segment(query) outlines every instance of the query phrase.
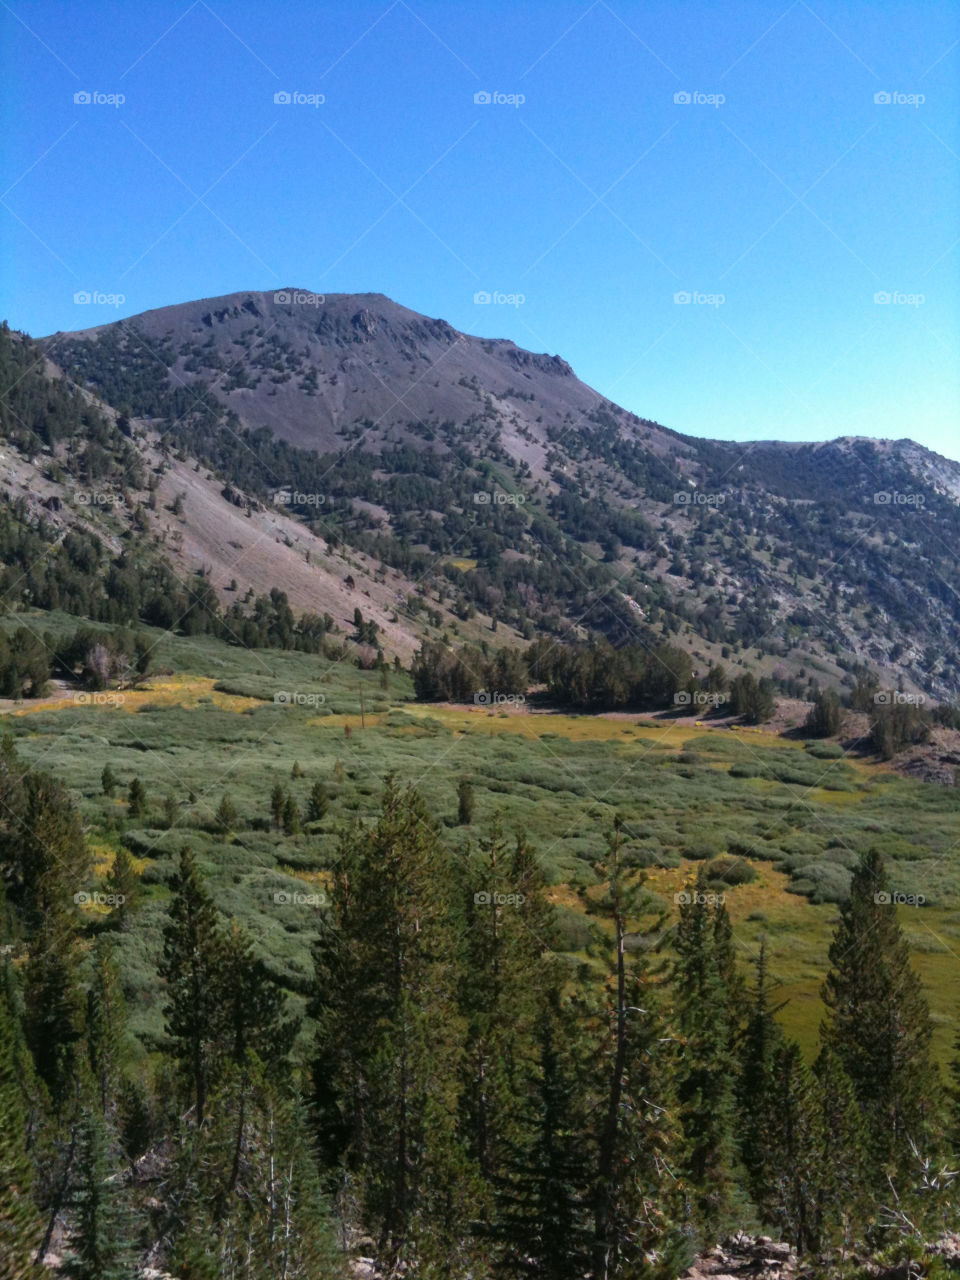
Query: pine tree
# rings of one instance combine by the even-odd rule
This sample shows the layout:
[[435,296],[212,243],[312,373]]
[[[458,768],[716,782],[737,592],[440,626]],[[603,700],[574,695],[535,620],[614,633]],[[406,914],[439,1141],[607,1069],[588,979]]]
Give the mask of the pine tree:
[[816,1204],[813,1237],[814,1248],[824,1248],[837,1245],[850,1246],[854,1240],[862,1238],[864,1224],[868,1222],[875,1208],[875,1203],[869,1192],[870,1179],[876,1175],[867,1168],[866,1133],[862,1115],[850,1081],[833,1049],[828,1044],[822,1048],[814,1067],[817,1084],[819,1118],[814,1156],[816,1185]]
[[288,793],[285,798],[283,809],[283,829],[285,835],[290,836],[299,834],[301,829],[299,809],[293,796]]
[[726,933],[717,918],[726,912],[709,888],[705,870],[701,864],[696,881],[682,893],[675,939],[676,960],[673,977],[677,1024],[682,1043],[678,1085],[679,1114],[686,1141],[684,1171],[691,1188],[694,1217],[708,1234],[714,1234],[721,1224],[730,1196],[732,1173],[732,1088],[733,1069],[728,989],[723,974],[723,954],[718,954],[717,939]]
[[286,791],[281,782],[277,779],[274,783],[271,794],[271,811],[275,825],[278,830],[282,828],[284,809],[286,798]]
[[125,1004],[120,986],[119,969],[106,939],[102,937],[96,942],[93,979],[87,993],[85,1035],[88,1063],[100,1117],[113,1116],[119,1094],[124,1053],[123,1040],[126,1017]]
[[182,850],[173,890],[159,971],[166,984],[165,1016],[167,1033],[173,1038],[177,1058],[190,1087],[194,1111],[194,1122],[198,1127],[204,1121],[215,1053],[223,1017],[221,982],[223,967],[223,942],[216,909],[203,884],[191,850]]
[[922,1142],[931,1129],[939,1101],[939,1083],[929,1055],[932,1027],[920,980],[911,967],[908,948],[898,923],[882,859],[875,850],[862,856],[852,878],[849,901],[841,907],[841,917],[829,952],[830,968],[822,992],[828,1014],[820,1031],[823,1044],[834,1051],[851,1083],[866,1126],[875,1175],[882,1185],[887,1162],[901,1165],[909,1160],[909,1141]]
[[750,1012],[738,1051],[739,1065],[736,1090],[739,1149],[752,1198],[765,1220],[769,1220],[769,1199],[776,1171],[774,1099],[775,1092],[774,1059],[782,1045],[783,1037],[774,1017],[769,998],[769,980],[765,942],[761,942],[756,962],[756,977]]
[[591,1195],[595,1176],[595,1145],[591,1134],[590,1097],[590,1050],[583,1034],[584,1019],[577,1005],[561,996],[559,974],[541,1006],[536,1030],[537,1066],[531,1094],[524,1099],[526,1124],[516,1133],[507,1136],[506,1172],[497,1194],[497,1212],[493,1232],[498,1243],[495,1274],[537,1280],[580,1280],[590,1269],[593,1234]]
[[106,892],[115,897],[114,918],[122,931],[129,928],[131,915],[140,894],[140,879],[133,859],[125,847],[121,846],[116,853],[105,884]]
[[469,779],[464,778],[459,781],[458,788],[458,826],[470,826],[473,820],[473,809],[474,805],[473,786]]
[[380,819],[372,831],[356,827],[344,837],[332,887],[330,920],[315,950],[317,977],[312,1011],[318,1022],[318,1056],[315,1069],[321,1139],[328,1150],[339,1146],[360,1198],[362,1219],[378,1234],[380,1257],[388,1266],[403,1258],[416,1258],[423,1277],[457,1274],[465,1257],[464,1223],[472,1217],[471,1179],[456,1132],[464,1026],[452,1003],[455,989],[455,937],[450,918],[449,860],[417,792],[402,792],[388,779]]
[[227,834],[235,828],[238,820],[238,814],[229,793],[224,793],[215,814],[215,825],[220,833]]
[[795,1043],[782,1040],[774,1050],[772,1061],[772,1091],[770,1097],[770,1148],[772,1157],[768,1169],[770,1180],[763,1197],[766,1219],[774,1224],[803,1252],[818,1244],[817,1217],[817,1113],[811,1078],[799,1048]]
[[72,1096],[83,1018],[83,994],[80,988],[78,942],[73,921],[64,911],[51,908],[30,941],[24,975],[24,1030],[38,1075],[49,1092],[54,1111],[59,1113]]
[[[671,1197],[665,1190],[665,1174],[679,1140],[669,1119],[671,1076],[661,1046],[663,1037],[654,978],[645,964],[648,951],[643,944],[628,955],[627,940],[631,920],[643,920],[657,911],[644,887],[644,877],[624,852],[620,818],[608,838],[608,853],[597,869],[607,880],[606,894],[597,907],[612,926],[612,960],[608,956],[596,1091],[597,1162],[594,1188],[593,1276],[602,1280],[641,1268],[654,1280],[665,1280],[679,1273],[685,1246],[671,1218]],[[644,937],[658,938],[665,918],[660,912],[643,932]]]
[[134,777],[129,784],[127,801],[128,805],[128,816],[133,820],[141,823],[145,820],[147,799],[145,787],[139,777]]
[[5,863],[9,898],[20,911],[27,929],[32,931],[52,913],[65,911],[76,894],[86,890],[90,861],[77,811],[62,788],[45,773],[30,772],[11,776],[0,817],[0,862]]
[[313,785],[310,792],[307,809],[307,821],[312,822],[322,821],[326,814],[329,804],[329,798],[324,784],[318,780]]
[[291,778],[295,780],[300,778],[303,772],[299,762],[295,760],[291,770]]
[[25,1100],[22,1088],[23,1060],[16,1048],[21,1034],[4,992],[0,991],[0,1125],[0,1263],[0,1275],[6,1280],[37,1280],[41,1274],[34,1261],[42,1236],[41,1220],[33,1197],[34,1175],[26,1144]]
[[128,1280],[133,1270],[131,1223],[123,1199],[123,1190],[110,1127],[104,1116],[85,1109],[79,1124],[77,1163],[71,1207],[71,1225],[68,1232],[69,1252],[63,1271],[72,1280]]
[[118,781],[108,761],[104,766],[101,775],[101,787],[104,795],[111,797],[118,783]]

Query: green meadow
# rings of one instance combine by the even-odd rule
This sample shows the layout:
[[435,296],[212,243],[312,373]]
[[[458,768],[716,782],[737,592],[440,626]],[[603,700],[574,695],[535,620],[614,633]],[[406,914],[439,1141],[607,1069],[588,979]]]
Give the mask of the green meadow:
[[[415,703],[407,673],[366,671],[303,653],[240,650],[206,638],[178,638],[157,632],[153,673],[138,691],[82,702],[74,694],[9,707],[1,717],[23,760],[55,773],[76,795],[95,854],[94,889],[122,843],[136,856],[143,891],[133,927],[119,937],[133,1027],[147,1051],[161,1026],[154,972],[174,858],[184,843],[193,846],[222,911],[246,924],[267,964],[296,997],[306,994],[311,970],[310,949],[323,907],[283,897],[321,895],[343,828],[374,816],[386,774],[417,785],[438,820],[451,858],[460,858],[499,821],[506,834],[523,830],[548,876],[559,920],[560,948],[570,957],[572,978],[588,980],[586,900],[600,888],[594,869],[616,814],[622,815],[630,852],[645,871],[648,889],[675,915],[674,896],[703,861],[727,902],[745,967],[765,938],[786,1028],[812,1053],[822,1012],[818,994],[837,910],[860,852],[874,846],[885,855],[894,889],[926,900],[922,906],[896,905],[935,1018],[937,1056],[945,1062],[960,1006],[960,792],[899,777],[883,767],[845,758],[835,744],[791,742],[767,734],[613,718],[428,707]],[[327,814],[294,835],[277,830],[271,814],[271,792],[278,779],[305,813],[312,786],[320,780],[330,798]],[[147,788],[147,817],[138,823],[127,815],[126,790],[134,776]],[[474,784],[472,826],[457,826],[458,784],[464,777]],[[18,615],[37,631],[73,630],[77,622],[54,615]],[[228,833],[219,831],[213,815],[227,792],[238,816]],[[101,773],[108,763],[119,782],[112,798],[103,794]]]

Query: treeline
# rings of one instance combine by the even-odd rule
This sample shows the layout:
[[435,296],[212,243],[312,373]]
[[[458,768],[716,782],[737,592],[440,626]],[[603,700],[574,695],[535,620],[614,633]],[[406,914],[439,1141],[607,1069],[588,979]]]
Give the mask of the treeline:
[[175,1274],[199,1278],[331,1280],[341,1273],[335,1239],[365,1236],[380,1265],[425,1280],[464,1276],[580,1280],[632,1275],[674,1280],[694,1253],[753,1216],[809,1254],[840,1255],[855,1247],[911,1253],[955,1221],[960,1150],[960,1056],[948,1091],[930,1057],[931,1019],[900,928],[879,854],[863,855],[830,947],[821,1046],[812,1067],[781,1031],[763,947],[749,981],[740,970],[727,907],[703,868],[678,896],[679,920],[669,932],[663,900],[648,893],[619,819],[598,868],[601,890],[584,896],[594,939],[581,963],[558,955],[554,916],[535,854],[521,836],[507,841],[496,825],[452,858],[419,794],[388,781],[378,822],[343,834],[326,885],[306,1022],[301,1025],[242,930],[222,917],[188,848],[171,879],[162,949],[155,959],[165,1030],[149,1058],[133,1057],[114,945],[118,930],[137,929],[136,871],[124,860],[102,886],[126,911],[84,914],[73,903],[92,873],[81,825],[68,797],[46,776],[24,769],[8,745],[0,753],[4,979],[0,992],[0,1213],[8,1275],[30,1277],[54,1237],[70,1274],[88,1280],[129,1276],[145,1257]]
[[544,686],[549,699],[578,710],[597,711],[636,708],[692,707],[705,713],[722,706],[753,724],[768,719],[775,711],[773,681],[746,673],[731,680],[722,665],[714,664],[702,678],[695,675],[691,655],[673,644],[633,645],[617,649],[606,642],[566,645],[539,639],[522,651],[504,647],[491,654],[488,649],[466,646],[456,652],[441,641],[425,642],[417,652],[410,668],[417,697],[423,700],[471,701],[483,691],[509,696],[526,695],[532,685]]

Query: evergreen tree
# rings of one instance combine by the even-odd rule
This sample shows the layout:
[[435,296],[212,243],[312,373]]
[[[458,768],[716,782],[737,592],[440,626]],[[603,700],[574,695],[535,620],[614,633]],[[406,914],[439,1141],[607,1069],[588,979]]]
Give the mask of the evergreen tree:
[[106,940],[102,937],[96,942],[93,979],[87,992],[85,1034],[88,1064],[100,1118],[114,1117],[121,1083],[121,1069],[124,1055],[123,1040],[126,1017],[125,1003],[120,987],[119,970]]
[[668,1117],[672,1108],[671,1075],[662,1046],[662,1031],[654,978],[646,966],[646,938],[658,938],[665,918],[661,912],[642,934],[641,945],[627,954],[629,923],[655,914],[654,902],[644,889],[644,878],[623,850],[620,818],[608,840],[608,853],[597,869],[607,880],[606,892],[598,907],[612,926],[612,959],[607,959],[608,976],[604,986],[596,1092],[596,1173],[594,1183],[593,1275],[599,1280],[643,1270],[653,1280],[667,1280],[679,1273],[686,1248],[672,1218],[672,1195],[667,1192],[665,1174],[679,1140]]
[[40,1272],[34,1261],[42,1236],[41,1220],[33,1196],[34,1174],[27,1150],[25,1117],[26,1105],[22,1084],[24,1062],[16,1047],[21,1035],[5,992],[0,991],[0,1252],[0,1275],[6,1280],[39,1280]]
[[78,1052],[83,1020],[83,995],[79,981],[78,941],[72,919],[63,911],[51,908],[30,941],[24,975],[24,1030],[38,1075],[49,1093],[56,1114],[68,1104],[74,1091]]
[[182,851],[174,883],[159,972],[166,984],[165,1018],[167,1033],[173,1038],[176,1057],[188,1082],[194,1110],[194,1123],[200,1127],[205,1117],[214,1059],[223,1020],[221,980],[223,969],[223,942],[216,909],[203,884],[191,850],[187,848]]
[[69,1250],[63,1273],[73,1280],[128,1280],[133,1270],[131,1222],[123,1198],[123,1189],[110,1128],[103,1115],[85,1109],[80,1119],[77,1150],[77,1164],[71,1206],[71,1226],[68,1232]]
[[128,805],[128,816],[133,820],[141,823],[145,820],[147,799],[145,786],[138,777],[134,777],[129,784],[127,801]]
[[118,781],[108,761],[104,766],[101,775],[101,787],[104,795],[111,797],[118,783]]
[[307,821],[312,822],[319,822],[325,817],[329,804],[329,798],[324,784],[318,780],[312,786],[308,800],[307,813]]
[[813,1237],[814,1247],[823,1248],[840,1245],[849,1248],[855,1240],[863,1238],[863,1231],[876,1207],[869,1189],[873,1173],[867,1168],[866,1133],[862,1114],[850,1082],[838,1056],[830,1046],[822,1047],[814,1068],[817,1084],[819,1120],[816,1131],[817,1146],[814,1153],[816,1188],[816,1204]]
[[114,896],[117,901],[114,911],[114,918],[121,930],[128,930],[130,923],[130,919],[140,893],[140,879],[135,867],[134,861],[127,849],[122,845],[116,852],[105,886],[107,893]]
[[717,922],[726,909],[709,888],[705,869],[701,864],[696,881],[681,893],[679,920],[675,935],[676,959],[673,976],[677,1025],[682,1042],[678,1084],[679,1115],[685,1138],[686,1150],[683,1167],[691,1189],[694,1218],[708,1234],[714,1234],[721,1224],[730,1198],[732,1174],[732,1088],[733,1069],[728,988],[723,976],[723,954],[718,954],[717,938],[725,936],[725,928]]
[[286,794],[283,809],[283,829],[285,835],[290,836],[299,834],[301,829],[299,809],[294,798],[291,794]]
[[380,819],[372,832],[356,826],[343,840],[332,889],[330,920],[316,948],[316,992],[312,1007],[319,1026],[316,1078],[321,1138],[327,1147],[338,1146],[358,1190],[362,1217],[378,1235],[380,1256],[389,1267],[401,1259],[416,1259],[423,1277],[458,1274],[467,1264],[463,1225],[473,1217],[472,1179],[457,1136],[458,1082],[462,1077],[463,1022],[453,1006],[455,986],[455,938],[450,919],[449,861],[418,793],[402,792],[388,779]]
[[235,827],[238,821],[238,814],[229,793],[224,793],[215,814],[215,824],[218,831],[223,834],[231,832]]
[[881,856],[874,850],[863,855],[852,877],[849,901],[841,907],[841,916],[829,953],[830,968],[822,990],[827,1013],[820,1035],[824,1046],[833,1049],[851,1084],[866,1125],[875,1176],[882,1186],[889,1161],[901,1165],[909,1162],[909,1142],[921,1143],[931,1131],[939,1104],[939,1081],[929,1055],[932,1026],[919,978],[910,965],[909,950],[900,929]]
[[515,1134],[507,1135],[506,1173],[498,1190],[494,1232],[499,1246],[493,1267],[497,1275],[538,1280],[579,1280],[589,1272],[594,1241],[591,1198],[595,1176],[595,1146],[591,1132],[590,1099],[590,1053],[583,1031],[584,1018],[576,1006],[562,997],[558,982],[550,988],[540,1009],[536,1031],[537,1063],[532,1092],[526,1100],[526,1125]]
[[285,789],[280,781],[276,780],[274,783],[271,794],[271,811],[275,825],[278,830],[282,828],[285,803],[287,798]]
[[463,778],[458,785],[458,826],[470,826],[473,820],[474,797],[472,784],[469,779]]

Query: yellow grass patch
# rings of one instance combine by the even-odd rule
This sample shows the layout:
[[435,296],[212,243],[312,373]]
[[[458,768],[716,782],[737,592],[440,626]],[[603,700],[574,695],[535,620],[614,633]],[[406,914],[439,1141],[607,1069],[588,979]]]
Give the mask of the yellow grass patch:
[[211,703],[221,709],[240,712],[252,706],[263,705],[259,699],[215,691],[213,678],[183,675],[152,679],[135,690],[109,690],[97,693],[76,694],[39,700],[11,713],[20,717],[42,711],[70,709],[80,706],[100,712],[135,712],[146,705],[196,707],[202,702]]

